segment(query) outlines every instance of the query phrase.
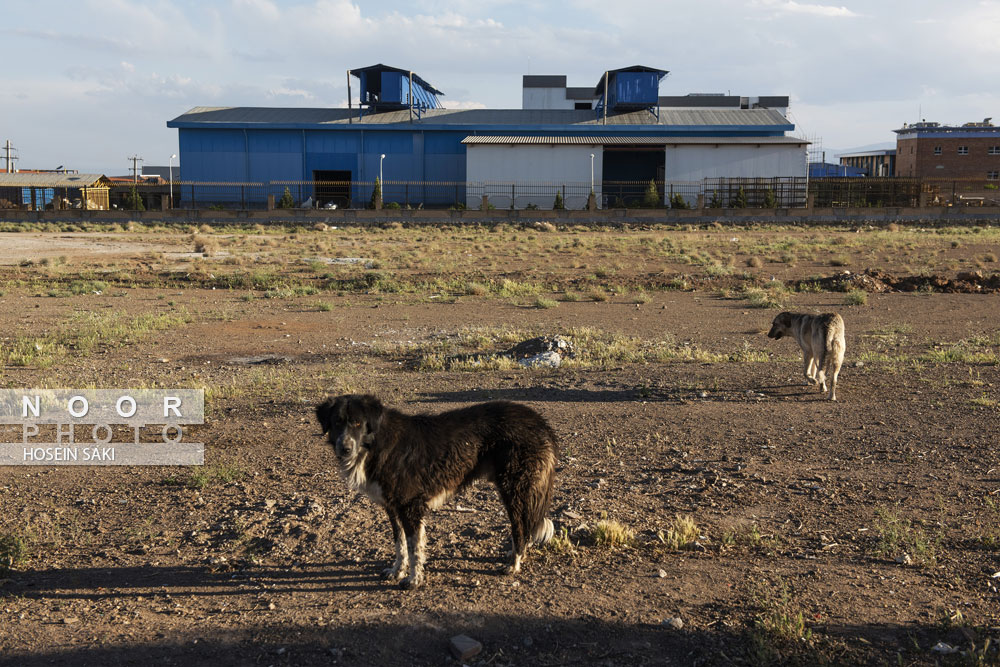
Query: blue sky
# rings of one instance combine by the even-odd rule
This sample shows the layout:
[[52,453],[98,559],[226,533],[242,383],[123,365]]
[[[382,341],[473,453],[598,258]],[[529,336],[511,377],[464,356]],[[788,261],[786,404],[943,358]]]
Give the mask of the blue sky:
[[9,139],[19,150],[21,168],[66,167],[112,174],[128,173],[127,157],[137,152],[149,164],[164,164],[176,149],[176,131],[165,128],[166,121],[194,106],[346,106],[346,69],[380,62],[413,70],[443,91],[445,107],[519,108],[521,74],[567,74],[570,85],[593,86],[605,69],[643,63],[671,71],[661,86],[661,95],[714,92],[748,95],[789,95],[796,131],[834,150],[894,141],[893,129],[921,118],[956,124],[1000,115],[1000,92],[994,69],[1000,55],[1000,0],[923,1],[879,0],[824,3],[792,0],[704,0],[700,2],[579,0],[543,3],[514,0],[417,0],[413,2],[352,2],[341,0],[96,1],[4,0],[0,36],[8,62],[0,77],[0,142]]

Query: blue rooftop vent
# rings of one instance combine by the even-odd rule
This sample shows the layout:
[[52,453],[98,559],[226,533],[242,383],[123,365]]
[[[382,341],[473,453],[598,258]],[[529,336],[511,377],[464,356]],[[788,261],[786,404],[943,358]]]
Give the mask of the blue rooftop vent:
[[608,71],[603,75],[595,88],[594,93],[599,99],[596,108],[599,117],[603,115],[606,120],[608,109],[615,113],[648,109],[659,119],[659,84],[669,71],[637,65]]
[[360,79],[360,101],[363,115],[365,108],[373,112],[409,109],[420,117],[425,110],[443,108],[437,96],[444,94],[411,71],[392,67],[380,64],[348,71],[348,95],[350,107],[350,75]]

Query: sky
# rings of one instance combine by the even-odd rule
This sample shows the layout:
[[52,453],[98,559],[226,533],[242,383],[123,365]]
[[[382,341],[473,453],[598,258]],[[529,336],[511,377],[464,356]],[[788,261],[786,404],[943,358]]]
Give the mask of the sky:
[[0,75],[0,141],[11,140],[23,169],[67,168],[113,175],[129,174],[129,156],[139,155],[147,165],[164,165],[177,149],[177,133],[165,124],[194,106],[346,107],[347,69],[379,63],[412,70],[443,92],[445,108],[520,108],[522,74],[566,74],[570,86],[594,86],[605,69],[641,64],[671,71],[661,84],[660,94],[789,95],[794,134],[817,141],[832,162],[835,152],[874,144],[895,145],[894,129],[922,119],[955,124],[1000,116],[1000,91],[996,71],[1000,47],[1000,0],[850,0],[829,4],[790,0],[703,0],[696,2],[621,0],[571,0],[564,2],[504,0],[426,0],[363,2],[340,0],[73,0],[1,0],[0,39],[7,63]]

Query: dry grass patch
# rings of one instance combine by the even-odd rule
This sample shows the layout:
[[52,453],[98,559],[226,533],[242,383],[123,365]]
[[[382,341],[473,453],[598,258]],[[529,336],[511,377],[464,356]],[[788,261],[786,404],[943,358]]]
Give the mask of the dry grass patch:
[[0,575],[5,575],[22,565],[28,560],[30,551],[28,537],[11,533],[0,533]]
[[682,550],[695,548],[695,545],[700,536],[700,531],[694,519],[689,515],[676,515],[671,524],[665,529],[659,531],[657,535],[661,542],[669,548],[673,550]]
[[633,544],[635,539],[635,535],[634,531],[615,520],[604,519],[597,522],[596,526],[592,532],[592,537],[597,545],[612,547],[629,546]]

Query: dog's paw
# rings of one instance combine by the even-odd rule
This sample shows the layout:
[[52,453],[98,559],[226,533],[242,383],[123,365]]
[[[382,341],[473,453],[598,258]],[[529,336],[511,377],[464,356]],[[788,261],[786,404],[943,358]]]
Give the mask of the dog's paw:
[[404,590],[412,590],[418,588],[423,584],[424,579],[423,575],[411,576],[404,577],[399,583],[400,588]]
[[507,565],[504,569],[505,574],[510,575],[514,575],[519,573],[521,569],[522,556],[519,555],[514,558],[512,562]]
[[404,577],[405,573],[405,569],[401,567],[389,567],[382,570],[382,576],[390,580],[398,581]]

